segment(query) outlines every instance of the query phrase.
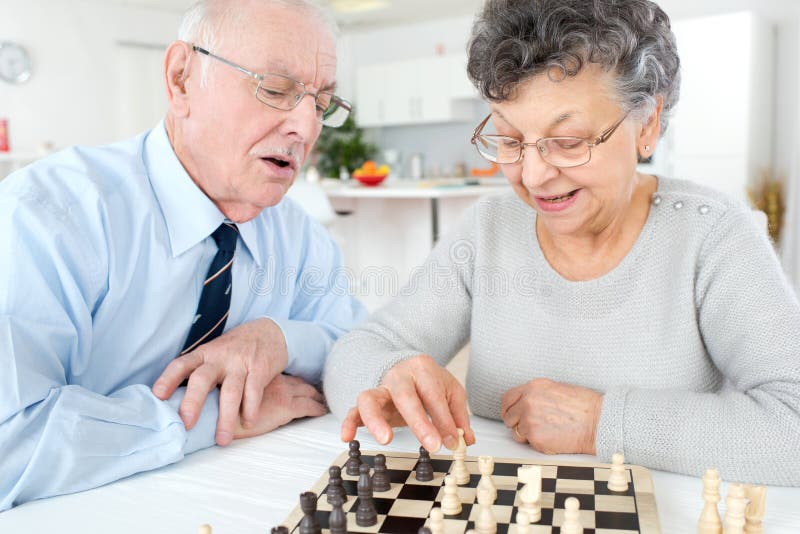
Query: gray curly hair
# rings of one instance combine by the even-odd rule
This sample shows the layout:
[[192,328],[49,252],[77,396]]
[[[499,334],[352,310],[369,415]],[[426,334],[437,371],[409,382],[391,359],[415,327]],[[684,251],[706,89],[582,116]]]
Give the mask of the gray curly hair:
[[671,113],[679,97],[680,79],[680,64],[675,39],[668,16],[658,5],[648,0],[488,0],[473,26],[468,49],[469,57],[467,69],[470,79],[486,100],[498,102],[512,98],[515,87],[531,77],[545,72],[553,81],[576,75],[586,63],[596,63],[614,74],[614,89],[622,107],[634,117],[643,121],[654,111],[659,95],[663,98],[661,118],[661,134],[666,131]]

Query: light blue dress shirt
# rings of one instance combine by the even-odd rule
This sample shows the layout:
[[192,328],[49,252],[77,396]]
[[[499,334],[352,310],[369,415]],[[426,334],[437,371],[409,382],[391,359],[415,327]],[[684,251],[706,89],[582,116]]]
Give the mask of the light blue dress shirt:
[[[0,182],[0,511],[29,500],[87,489],[181,460],[185,454],[213,445],[218,408],[217,390],[209,395],[197,426],[187,432],[176,411],[186,389],[180,388],[169,402],[157,399],[149,388],[182,349],[199,301],[203,279],[217,248],[210,235],[226,218],[192,181],[173,152],[163,123],[133,140],[98,148],[74,147],[33,164]],[[317,384],[331,343],[367,315],[360,303],[350,296],[339,250],[324,229],[288,198],[242,225],[233,266],[233,292],[226,330],[260,317],[271,317],[285,333],[289,358],[287,372]]]

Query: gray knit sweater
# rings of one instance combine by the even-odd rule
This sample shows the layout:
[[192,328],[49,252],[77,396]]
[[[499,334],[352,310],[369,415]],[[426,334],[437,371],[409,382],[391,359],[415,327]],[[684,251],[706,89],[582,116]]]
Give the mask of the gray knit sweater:
[[359,392],[376,386],[385,372],[398,362],[424,352],[444,366],[467,342],[471,342],[467,389],[471,409],[476,416],[500,417],[500,398],[508,389],[540,377],[590,388],[605,394],[596,437],[597,456],[607,462],[615,451],[623,452],[628,463],[698,476],[708,467],[719,467],[722,480],[800,486],[800,304],[782,272],[765,231],[756,224],[749,209],[719,193],[690,182],[661,178],[645,225],[634,246],[618,266],[597,280],[574,282],[562,278],[545,259],[535,236],[535,212],[512,194],[480,200],[466,215],[454,233],[436,246],[423,267],[395,299],[335,345],[325,368],[324,388],[331,410],[341,418],[354,403]]

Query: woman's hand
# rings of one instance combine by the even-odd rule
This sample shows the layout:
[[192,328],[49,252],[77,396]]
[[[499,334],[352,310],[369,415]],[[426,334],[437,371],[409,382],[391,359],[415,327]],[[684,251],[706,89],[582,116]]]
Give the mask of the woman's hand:
[[342,441],[349,441],[355,438],[357,428],[364,425],[379,443],[388,444],[393,436],[392,427],[408,426],[423,446],[430,452],[438,451],[442,444],[451,449],[457,445],[457,428],[464,429],[466,444],[474,443],[474,435],[469,425],[465,390],[454,376],[427,355],[420,355],[399,363],[388,371],[379,387],[362,392],[358,397],[357,406],[351,409],[343,421],[341,435]]
[[577,453],[584,454],[596,454],[595,445],[595,436],[601,410],[603,396],[595,391],[581,387],[552,381],[545,379],[536,379],[505,392],[501,401],[501,416],[506,426],[513,429],[513,436],[516,441],[523,443],[528,442],[534,449],[547,454]]

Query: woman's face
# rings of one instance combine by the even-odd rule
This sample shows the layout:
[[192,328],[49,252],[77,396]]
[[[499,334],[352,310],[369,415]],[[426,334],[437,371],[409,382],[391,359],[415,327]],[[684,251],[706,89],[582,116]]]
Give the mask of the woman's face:
[[[642,125],[627,117],[607,140],[591,149],[591,160],[583,165],[570,168],[558,168],[546,162],[535,146],[526,146],[521,162],[501,166],[503,172],[520,198],[535,209],[544,228],[553,236],[564,235],[579,236],[599,233],[614,221],[622,217],[629,204],[636,184],[637,146],[641,142]],[[512,137],[528,144],[545,137],[580,137],[593,141],[622,118],[626,114],[613,97],[609,82],[613,74],[606,73],[596,64],[588,64],[576,75],[555,83],[544,73],[522,83],[508,101],[492,104],[492,122],[497,134]]]

